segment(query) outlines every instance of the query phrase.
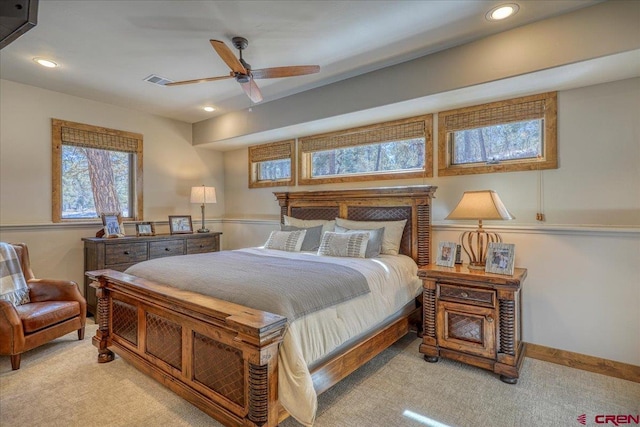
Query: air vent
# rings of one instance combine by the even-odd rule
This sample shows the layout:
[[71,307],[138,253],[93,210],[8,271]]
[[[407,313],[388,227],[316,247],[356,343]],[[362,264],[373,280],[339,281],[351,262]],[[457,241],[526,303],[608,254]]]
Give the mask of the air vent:
[[156,85],[164,86],[168,83],[172,83],[173,81],[169,79],[153,74],[143,79],[143,80]]

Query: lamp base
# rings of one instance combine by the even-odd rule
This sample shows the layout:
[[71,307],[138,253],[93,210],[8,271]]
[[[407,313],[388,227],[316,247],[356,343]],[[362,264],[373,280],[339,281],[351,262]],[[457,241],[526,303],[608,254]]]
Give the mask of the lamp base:
[[472,270],[482,270],[484,271],[486,267],[485,263],[469,263],[467,267]]
[[198,229],[197,232],[200,233],[209,233],[210,231],[211,230],[204,228],[200,228],[202,229]]

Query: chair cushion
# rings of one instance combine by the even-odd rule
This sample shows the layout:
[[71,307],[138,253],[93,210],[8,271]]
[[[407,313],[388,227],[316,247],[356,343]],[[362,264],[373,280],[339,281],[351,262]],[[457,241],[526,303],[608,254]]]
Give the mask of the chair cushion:
[[38,302],[21,305],[15,308],[22,322],[25,334],[32,333],[80,315],[80,304],[76,301],[48,301],[44,302]]

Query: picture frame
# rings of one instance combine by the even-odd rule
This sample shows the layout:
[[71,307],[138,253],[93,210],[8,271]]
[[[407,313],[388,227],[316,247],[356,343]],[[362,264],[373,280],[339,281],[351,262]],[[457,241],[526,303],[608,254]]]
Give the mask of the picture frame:
[[155,226],[153,222],[143,222],[139,223],[136,223],[136,235],[137,237],[144,236],[155,236]]
[[515,249],[515,244],[490,242],[488,246],[485,269],[485,272],[508,275],[512,275],[514,271]]
[[169,222],[170,234],[192,234],[193,232],[192,218],[191,215],[169,215]]
[[453,267],[455,263],[456,258],[457,242],[446,242],[439,242],[437,256],[436,261],[436,265],[440,266],[449,267]]
[[102,213],[101,216],[104,232],[103,238],[113,238],[124,237],[125,235],[124,227],[122,223],[121,215],[118,211],[114,213]]

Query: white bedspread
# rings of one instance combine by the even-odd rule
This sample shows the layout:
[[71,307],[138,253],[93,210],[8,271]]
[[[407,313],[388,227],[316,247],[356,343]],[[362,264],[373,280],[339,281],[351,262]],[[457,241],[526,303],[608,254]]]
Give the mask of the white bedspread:
[[279,400],[287,411],[297,420],[308,427],[314,423],[317,406],[317,399],[308,366],[329,353],[350,339],[365,333],[396,312],[418,295],[421,289],[421,282],[417,276],[417,265],[410,257],[399,255],[382,255],[371,259],[326,257],[304,252],[288,252],[258,248],[241,249],[253,253],[297,259],[312,259],[319,262],[334,263],[350,267],[359,271],[367,278],[371,292],[338,305],[315,312],[295,320],[286,330],[279,353]]

